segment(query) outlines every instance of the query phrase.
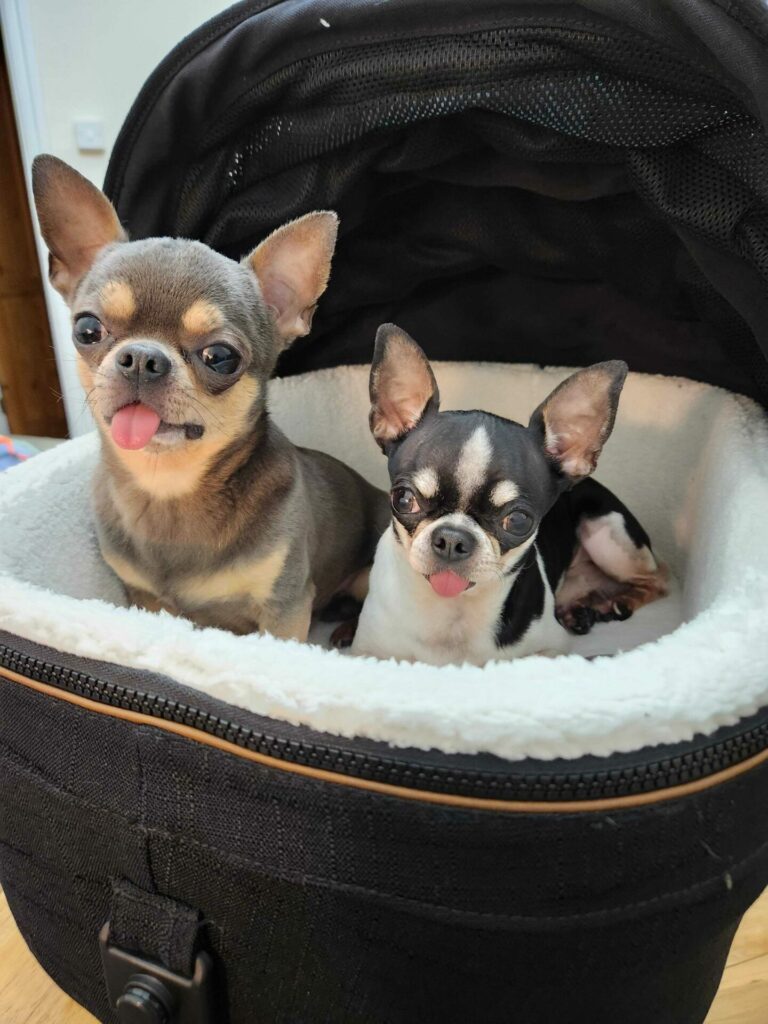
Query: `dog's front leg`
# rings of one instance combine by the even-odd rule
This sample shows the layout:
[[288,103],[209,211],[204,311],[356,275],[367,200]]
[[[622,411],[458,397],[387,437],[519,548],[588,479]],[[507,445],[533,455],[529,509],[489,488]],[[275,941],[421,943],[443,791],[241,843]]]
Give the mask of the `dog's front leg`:
[[170,607],[157,597],[149,592],[142,590],[124,583],[124,585],[128,599],[130,605],[149,611],[154,612],[166,611],[174,615],[179,615],[178,611]]
[[311,583],[298,600],[286,609],[281,610],[265,608],[259,619],[259,626],[261,631],[282,639],[294,639],[305,643],[308,638],[315,595],[315,587]]

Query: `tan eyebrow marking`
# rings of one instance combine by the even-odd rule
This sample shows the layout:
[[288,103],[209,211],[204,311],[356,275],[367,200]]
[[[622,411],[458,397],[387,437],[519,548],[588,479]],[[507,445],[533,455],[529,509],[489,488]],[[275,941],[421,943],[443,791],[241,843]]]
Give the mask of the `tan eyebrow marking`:
[[519,489],[513,481],[509,480],[502,480],[497,482],[490,494],[490,499],[493,504],[497,506],[501,506],[514,499],[519,496]]
[[432,498],[437,494],[439,483],[438,476],[434,468],[430,467],[425,467],[416,472],[413,477],[413,483],[420,493],[425,498]]
[[213,330],[223,323],[223,315],[219,308],[206,300],[199,299],[187,308],[181,319],[182,326],[189,332],[201,334]]
[[105,316],[123,320],[129,320],[136,311],[136,301],[134,293],[131,287],[127,282],[118,280],[110,280],[104,284],[100,292],[100,300]]

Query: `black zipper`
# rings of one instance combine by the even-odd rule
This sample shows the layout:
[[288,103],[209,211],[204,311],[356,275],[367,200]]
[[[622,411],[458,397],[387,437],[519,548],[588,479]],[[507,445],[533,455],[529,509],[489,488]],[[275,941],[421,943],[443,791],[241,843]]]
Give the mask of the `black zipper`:
[[335,745],[289,739],[254,730],[182,702],[118,684],[20,652],[0,642],[0,666],[19,675],[107,706],[132,711],[147,717],[178,723],[273,759],[346,776],[414,790],[485,799],[555,803],[610,799],[662,791],[709,777],[741,763],[768,749],[768,720],[744,731],[682,754],[642,764],[569,773],[498,773],[418,764],[395,757],[358,751]]

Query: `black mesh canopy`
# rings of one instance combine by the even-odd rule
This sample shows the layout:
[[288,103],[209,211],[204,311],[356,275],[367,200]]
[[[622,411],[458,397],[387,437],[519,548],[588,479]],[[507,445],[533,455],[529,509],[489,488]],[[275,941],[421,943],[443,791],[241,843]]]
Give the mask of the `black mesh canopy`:
[[168,234],[200,239],[237,259],[280,223],[315,208],[336,208],[342,225],[332,279],[310,336],[284,356],[282,374],[370,360],[376,326],[392,319],[412,333],[432,358],[576,365],[623,356],[633,370],[686,375],[768,401],[768,12],[757,1],[679,0],[589,0],[570,4],[474,0],[286,0],[237,4],[187,38],[157,69],[136,101],[113,152],[105,187],[133,237]]

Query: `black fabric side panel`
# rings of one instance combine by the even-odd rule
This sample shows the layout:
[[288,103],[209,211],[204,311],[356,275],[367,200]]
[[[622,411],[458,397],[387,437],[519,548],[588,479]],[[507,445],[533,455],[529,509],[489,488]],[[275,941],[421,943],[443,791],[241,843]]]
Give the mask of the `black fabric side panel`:
[[429,806],[335,786],[261,767],[148,727],[119,723],[7,682],[0,682],[0,878],[23,932],[48,972],[104,1021],[113,1022],[101,980],[97,934],[109,914],[113,880],[121,878],[201,912],[201,944],[213,954],[222,1024],[305,1024],[408,1024],[419,1021],[549,1024],[558,1019],[580,1024],[700,1024],[715,990],[737,921],[768,880],[768,822],[764,813],[768,766],[687,799],[613,814],[507,815]]

